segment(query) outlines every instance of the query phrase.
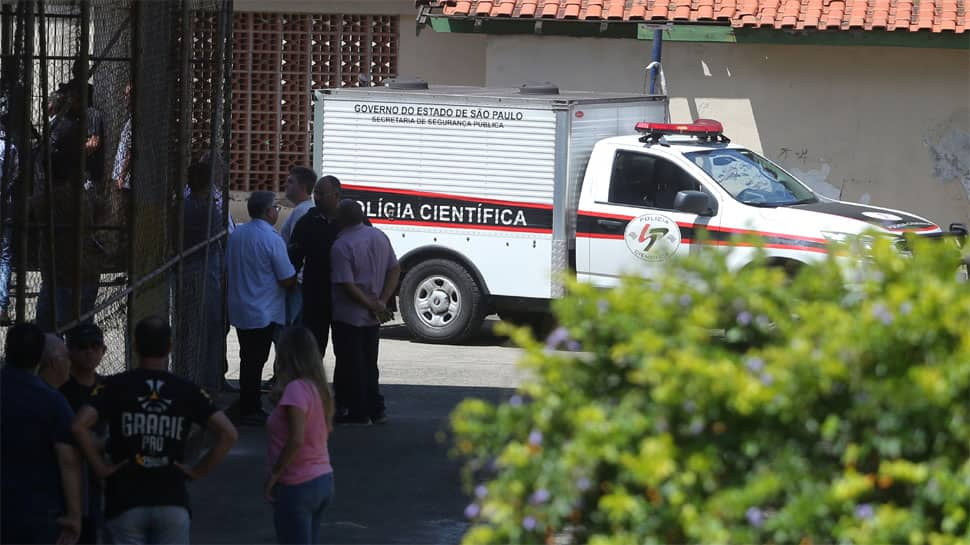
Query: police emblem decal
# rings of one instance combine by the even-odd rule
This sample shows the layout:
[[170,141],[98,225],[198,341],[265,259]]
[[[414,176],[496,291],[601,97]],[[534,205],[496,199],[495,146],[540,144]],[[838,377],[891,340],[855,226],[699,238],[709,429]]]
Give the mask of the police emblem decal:
[[638,258],[648,262],[658,262],[667,260],[675,254],[682,241],[680,229],[676,222],[667,216],[655,214],[645,214],[631,220],[626,226],[624,239],[628,248],[632,254]]

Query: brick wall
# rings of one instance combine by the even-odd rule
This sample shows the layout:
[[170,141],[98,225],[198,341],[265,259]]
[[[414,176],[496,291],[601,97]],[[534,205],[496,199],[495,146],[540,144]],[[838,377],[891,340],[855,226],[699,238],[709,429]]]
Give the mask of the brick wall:
[[233,42],[232,133],[230,148],[230,189],[238,191],[272,190],[282,192],[289,167],[293,165],[311,165],[310,149],[312,130],[311,100],[312,90],[337,87],[358,86],[360,74],[368,74],[375,86],[397,74],[399,40],[398,17],[379,15],[244,13],[234,14]]

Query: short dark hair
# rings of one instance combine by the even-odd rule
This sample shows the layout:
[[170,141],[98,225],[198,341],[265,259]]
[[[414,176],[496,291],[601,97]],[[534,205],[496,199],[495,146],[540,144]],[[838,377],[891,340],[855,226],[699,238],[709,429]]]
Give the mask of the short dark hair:
[[341,191],[341,183],[337,177],[330,175],[326,175],[321,177],[317,181],[317,183],[325,182],[331,185],[334,190],[338,192]]
[[32,323],[18,323],[8,329],[5,344],[5,360],[7,364],[20,369],[34,369],[39,365],[46,341],[45,334],[41,328]]
[[297,182],[301,184],[305,190],[307,194],[311,194],[317,177],[316,172],[309,168],[301,166],[294,166],[289,169],[289,174],[295,178]]
[[211,171],[211,165],[203,162],[196,162],[189,166],[188,171],[188,185],[192,193],[204,193],[208,189]]
[[172,330],[167,321],[157,316],[150,316],[139,321],[135,328],[135,350],[141,357],[153,357],[158,358],[165,357],[169,354],[171,347],[171,340]]
[[254,219],[264,217],[267,211],[273,204],[276,198],[276,193],[269,191],[255,191],[250,196],[247,202],[247,207],[250,217]]
[[364,222],[364,214],[362,208],[359,202],[352,199],[343,199],[339,202],[338,209],[338,222],[343,227],[349,227],[358,225]]

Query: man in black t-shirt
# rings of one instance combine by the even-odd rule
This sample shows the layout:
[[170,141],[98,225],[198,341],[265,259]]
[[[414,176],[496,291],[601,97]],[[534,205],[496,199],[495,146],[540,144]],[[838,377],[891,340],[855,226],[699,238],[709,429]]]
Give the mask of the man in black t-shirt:
[[[70,360],[70,377],[59,389],[76,413],[84,406],[91,403],[91,394],[95,387],[103,381],[103,377],[97,374],[97,370],[106,352],[102,329],[93,323],[82,323],[67,332],[67,344]],[[102,489],[100,478],[86,467],[82,477],[82,525],[78,545],[86,545],[99,543],[98,532],[103,522]],[[107,422],[101,418],[92,430],[98,446],[102,447],[107,434]]]
[[[135,350],[141,366],[128,372],[106,378],[91,393],[91,404],[82,408],[71,427],[74,436],[95,473],[105,480],[105,527],[117,543],[188,543],[190,529],[186,480],[202,478],[222,461],[237,439],[237,432],[223,412],[217,410],[203,390],[166,370],[171,346],[171,328],[166,321],[154,316],[140,321],[135,329]],[[207,426],[216,436],[215,445],[193,466],[184,465],[186,442],[193,423]],[[106,453],[110,462],[99,452],[90,432],[100,417],[108,421],[109,431]]]

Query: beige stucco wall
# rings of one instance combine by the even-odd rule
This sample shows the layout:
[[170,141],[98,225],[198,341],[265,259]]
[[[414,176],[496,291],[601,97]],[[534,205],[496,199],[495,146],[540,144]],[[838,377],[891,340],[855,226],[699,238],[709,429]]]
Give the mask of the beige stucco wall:
[[[721,120],[734,141],[764,152],[824,194],[850,200],[904,209],[943,223],[970,220],[970,57],[965,51],[890,47],[860,47],[714,44],[664,43],[663,57],[673,122],[704,116]],[[637,92],[644,88],[643,67],[649,62],[651,43],[630,40],[527,36],[491,36],[487,43],[486,84],[493,86],[507,86],[538,79],[554,81],[562,88]]]

